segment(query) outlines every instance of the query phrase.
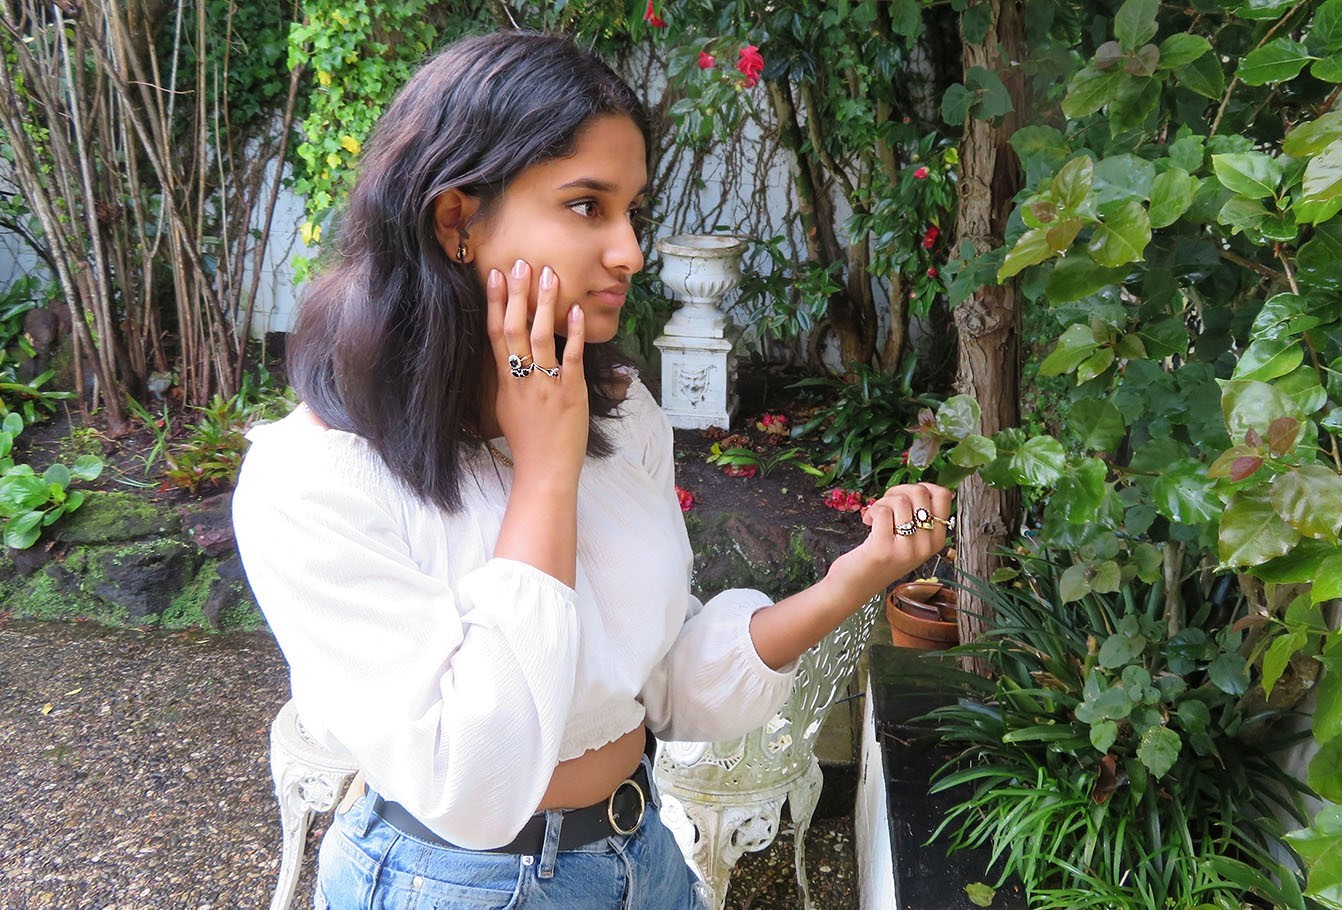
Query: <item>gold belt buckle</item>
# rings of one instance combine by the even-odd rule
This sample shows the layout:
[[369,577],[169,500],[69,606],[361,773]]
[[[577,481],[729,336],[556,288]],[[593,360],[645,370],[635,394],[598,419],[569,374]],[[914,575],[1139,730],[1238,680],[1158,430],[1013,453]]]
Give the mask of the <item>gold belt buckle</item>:
[[[633,834],[640,828],[645,816],[646,806],[646,797],[638,783],[632,779],[626,779],[617,786],[608,799],[607,810],[609,823],[614,831],[625,836]],[[638,795],[640,803],[638,817],[629,829],[622,828],[616,818],[614,806],[614,800],[619,793],[626,785],[631,786]]]

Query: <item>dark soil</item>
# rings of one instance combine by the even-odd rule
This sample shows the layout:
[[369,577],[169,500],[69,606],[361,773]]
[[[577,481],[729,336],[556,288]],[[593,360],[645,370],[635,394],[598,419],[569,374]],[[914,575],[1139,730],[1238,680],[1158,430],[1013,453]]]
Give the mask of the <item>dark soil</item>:
[[[764,414],[783,414],[792,428],[815,412],[815,404],[802,398],[790,385],[802,376],[771,369],[743,370],[738,385],[741,403],[731,430],[675,430],[675,444],[678,485],[693,495],[693,510],[731,513],[788,527],[804,526],[853,533],[855,543],[865,531],[857,512],[839,512],[824,504],[826,488],[791,462],[782,462],[751,477],[730,476],[708,461],[714,442],[753,449],[765,464],[793,446],[803,450],[799,460],[818,465],[823,457],[815,439],[793,439],[760,431],[756,426]],[[98,454],[106,464],[100,477],[91,482],[76,481],[77,489],[134,492],[169,506],[179,506],[227,490],[228,483],[204,483],[194,490],[174,485],[163,475],[175,448],[186,443],[199,413],[171,400],[152,404],[148,410],[159,418],[166,412],[163,428],[153,429],[132,417],[129,433],[114,437],[108,433],[106,422],[97,414],[82,423],[77,412],[62,409],[46,422],[26,428],[15,444],[16,461],[26,461],[40,471],[55,461],[70,463],[80,454]]]

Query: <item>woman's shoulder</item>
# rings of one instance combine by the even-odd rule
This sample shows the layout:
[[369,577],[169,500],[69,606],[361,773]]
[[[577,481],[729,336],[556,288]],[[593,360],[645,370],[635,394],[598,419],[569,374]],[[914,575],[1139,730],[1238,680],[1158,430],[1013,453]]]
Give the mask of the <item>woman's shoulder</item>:
[[396,484],[385,464],[366,440],[355,434],[328,428],[303,404],[281,420],[253,426],[246,434],[250,443],[239,480],[239,488],[266,489],[271,495],[290,496],[315,488],[345,485],[381,494]]

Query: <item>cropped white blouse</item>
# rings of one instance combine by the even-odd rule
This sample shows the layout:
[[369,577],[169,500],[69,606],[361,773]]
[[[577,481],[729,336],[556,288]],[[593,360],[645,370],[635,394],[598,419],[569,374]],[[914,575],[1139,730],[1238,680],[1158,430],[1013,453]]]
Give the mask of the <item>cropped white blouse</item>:
[[237,541],[250,584],[290,666],[293,695],[306,728],[329,748],[354,758],[375,790],[400,803],[443,838],[479,850],[508,843],[536,809],[557,763],[607,743],[645,722],[660,739],[710,741],[737,736],[765,722],[787,698],[795,666],[776,672],[761,661],[748,634],[749,616],[770,601],[758,590],[729,590],[703,604],[690,594],[691,550],[674,489],[672,428],[646,388],[634,378],[618,419],[604,422],[617,441],[612,457],[586,460],[580,476],[576,588],[571,588],[528,564],[492,556],[512,481],[511,469],[484,454],[468,463],[461,511],[450,514],[408,492],[361,436],[320,428],[303,412],[255,429],[232,504]]

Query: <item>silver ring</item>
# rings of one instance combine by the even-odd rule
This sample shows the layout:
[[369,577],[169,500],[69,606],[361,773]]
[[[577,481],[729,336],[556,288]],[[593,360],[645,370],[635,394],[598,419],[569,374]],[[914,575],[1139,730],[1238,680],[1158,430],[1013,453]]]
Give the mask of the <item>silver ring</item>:
[[560,366],[558,365],[551,368],[547,368],[543,367],[538,364],[533,364],[534,369],[548,376],[553,379],[559,379],[560,375]]
[[916,530],[914,522],[910,521],[896,526],[896,533],[901,536],[912,536]]
[[508,354],[508,365],[512,376],[519,378],[523,378],[529,375],[535,367],[535,363],[527,363],[531,359],[529,355]]

